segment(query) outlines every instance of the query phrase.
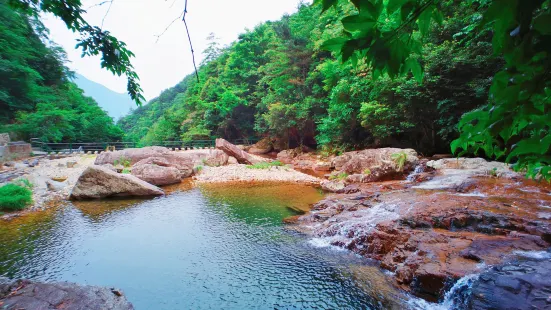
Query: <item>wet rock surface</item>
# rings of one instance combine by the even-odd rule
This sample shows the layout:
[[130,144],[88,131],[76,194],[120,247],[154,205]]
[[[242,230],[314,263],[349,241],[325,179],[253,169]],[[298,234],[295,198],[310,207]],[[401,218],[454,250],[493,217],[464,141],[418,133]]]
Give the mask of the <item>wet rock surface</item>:
[[[506,256],[516,251],[544,251],[550,247],[551,235],[551,217],[546,216],[551,210],[550,186],[515,178],[478,177],[471,170],[459,185],[446,187],[442,190],[427,190],[414,188],[428,181],[393,181],[369,183],[358,183],[347,186],[350,191],[341,190],[316,204],[311,212],[297,219],[300,230],[311,233],[313,237],[324,240],[324,244],[345,248],[362,256],[379,261],[382,268],[393,272],[396,284],[416,295],[432,301],[440,300],[451,284],[466,275],[481,272],[484,266],[502,264]],[[436,180],[443,175],[437,170],[432,177]]]
[[468,301],[468,307],[472,309],[551,309],[551,257],[548,253],[544,253],[545,258],[527,258],[507,264],[494,267],[487,271],[481,274],[471,287],[470,297]]
[[25,280],[21,280],[15,281],[0,277],[0,308],[8,310],[21,310],[19,309],[38,310],[62,309],[71,310],[129,310],[134,309],[131,303],[127,301],[123,293],[119,289],[90,286],[83,286],[71,283],[42,283]]

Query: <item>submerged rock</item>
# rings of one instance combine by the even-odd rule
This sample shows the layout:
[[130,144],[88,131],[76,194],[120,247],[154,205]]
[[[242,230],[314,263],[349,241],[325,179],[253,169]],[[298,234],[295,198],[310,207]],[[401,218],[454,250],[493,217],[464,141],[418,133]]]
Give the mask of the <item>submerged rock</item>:
[[116,197],[131,196],[159,196],[165,194],[161,189],[134,176],[126,174],[119,174],[101,166],[93,165],[85,170],[80,176],[70,195],[70,199],[78,200],[85,199],[93,199],[116,196]]
[[130,310],[134,308],[121,291],[117,289],[93,286],[85,286],[66,282],[62,283],[43,283],[26,280],[11,280],[0,277],[0,306],[3,309],[29,309],[52,310],[56,309],[77,310],[86,310],[90,309],[107,310]]

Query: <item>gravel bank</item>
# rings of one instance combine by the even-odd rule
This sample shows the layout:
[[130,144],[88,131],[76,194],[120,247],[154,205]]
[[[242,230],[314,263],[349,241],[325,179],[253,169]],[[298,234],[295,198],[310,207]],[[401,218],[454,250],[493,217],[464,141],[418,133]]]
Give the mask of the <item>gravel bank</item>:
[[272,167],[268,169],[251,169],[244,165],[228,165],[230,166],[214,167],[204,167],[200,173],[193,178],[199,183],[214,183],[239,182],[287,182],[314,185],[319,185],[321,179],[302,173],[287,167]]
[[[28,179],[33,185],[33,205],[24,210],[30,211],[45,210],[50,202],[68,199],[70,193],[76,182],[81,174],[88,166],[92,165],[95,159],[96,155],[77,155],[58,159],[38,158],[38,164],[34,167],[29,167],[21,162],[16,162],[14,167],[3,173],[15,173],[20,176],[19,179]],[[3,217],[10,217],[17,213],[9,213]],[[48,183],[55,185],[52,189],[48,189]],[[66,179],[62,182],[57,182],[53,179],[60,180]],[[0,187],[8,182],[0,182]],[[13,182],[18,179],[10,181]]]

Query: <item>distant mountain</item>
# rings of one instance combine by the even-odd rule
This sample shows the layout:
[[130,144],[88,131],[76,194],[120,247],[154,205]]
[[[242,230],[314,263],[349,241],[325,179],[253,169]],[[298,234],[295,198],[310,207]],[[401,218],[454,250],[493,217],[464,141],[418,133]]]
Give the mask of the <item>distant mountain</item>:
[[100,84],[92,81],[81,75],[76,72],[74,81],[84,92],[86,96],[92,97],[98,104],[102,108],[112,117],[117,121],[119,119],[123,116],[129,113],[131,108],[135,108],[136,106],[133,100],[129,96],[128,94],[115,92]]

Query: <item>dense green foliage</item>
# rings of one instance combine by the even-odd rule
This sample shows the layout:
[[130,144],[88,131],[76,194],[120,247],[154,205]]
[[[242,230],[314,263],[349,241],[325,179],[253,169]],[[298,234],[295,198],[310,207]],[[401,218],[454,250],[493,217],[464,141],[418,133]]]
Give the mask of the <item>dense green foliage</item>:
[[47,31],[39,21],[16,12],[0,1],[0,72],[0,130],[11,132],[21,139],[38,138],[47,142],[77,142],[116,140],[121,139],[122,132],[92,98],[85,97],[80,89],[69,80],[70,73],[64,65],[65,57],[64,51],[48,40]]
[[0,188],[0,210],[5,210],[9,211],[16,210],[21,210],[32,202],[32,191],[26,187],[13,184],[6,184]]
[[[465,36],[466,48],[470,48],[475,38],[491,33],[491,41],[494,54],[503,57],[505,63],[493,77],[487,103],[464,116],[459,124],[461,135],[452,145],[452,151],[456,152],[482,154],[489,157],[502,158],[509,162],[514,162],[516,170],[526,170],[529,176],[551,180],[551,110],[551,14],[551,0],[522,1],[518,0],[469,0],[454,9],[473,8],[477,10],[471,14],[471,21],[458,34]],[[344,30],[322,46],[341,55],[343,61],[352,60],[352,62],[364,61],[370,66],[372,75],[375,79],[382,74],[395,77],[411,72],[419,82],[423,79],[421,60],[425,60],[425,42],[435,24],[445,25],[450,6],[448,1],[424,0],[351,0],[355,9],[341,19]],[[340,0],[318,0],[325,10],[340,4]]]
[[413,147],[425,153],[449,152],[449,143],[458,136],[457,123],[462,114],[485,104],[492,76],[497,72],[503,61],[494,57],[491,48],[491,37],[487,32],[467,39],[465,32],[480,15],[475,9],[461,2],[447,2],[442,27],[428,32],[424,40],[422,53],[424,70],[422,83],[406,75],[400,75],[391,80],[386,74],[374,80],[369,65],[363,60],[343,63],[329,52],[322,49],[324,43],[343,31],[340,19],[355,9],[351,4],[345,4],[337,10],[328,11],[320,16],[321,7],[301,5],[297,13],[275,22],[267,22],[241,35],[238,41],[225,48],[220,48],[214,40],[205,53],[208,60],[199,68],[200,82],[189,76],[176,86],[163,92],[160,96],[120,121],[128,140],[149,144],[155,141],[221,137],[229,139],[268,135],[279,138],[291,148],[301,144],[323,147],[331,151],[371,146],[392,146]]
[[[126,48],[126,44],[111,35],[109,31],[104,30],[100,27],[90,25],[83,17],[85,11],[80,0],[2,0],[1,5],[6,7],[6,3],[12,8],[26,15],[38,18],[40,13],[50,13],[59,18],[63,21],[69,30],[79,33],[81,37],[78,41],[76,47],[82,49],[82,56],[100,56],[102,61],[100,66],[121,77],[122,74],[126,75],[128,81],[127,86],[128,95],[139,105],[145,100],[142,94],[142,90],[139,84],[139,78],[130,61],[134,54]],[[103,1],[100,5],[108,3],[110,1]]]

